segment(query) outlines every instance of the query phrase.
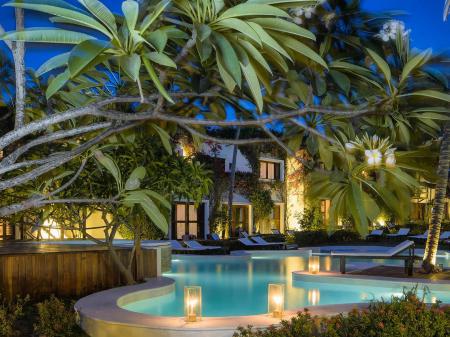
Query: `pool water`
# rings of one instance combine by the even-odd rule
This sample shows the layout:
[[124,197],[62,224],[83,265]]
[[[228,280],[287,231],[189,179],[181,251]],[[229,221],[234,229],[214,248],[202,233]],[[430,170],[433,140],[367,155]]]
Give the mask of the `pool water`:
[[[267,312],[267,289],[269,283],[285,283],[285,308],[289,310],[312,305],[338,304],[364,302],[379,298],[389,299],[393,295],[401,295],[404,290],[401,286],[385,282],[381,282],[376,286],[345,284],[345,280],[338,284],[332,283],[294,281],[292,275],[292,271],[307,271],[309,254],[297,254],[291,256],[274,254],[254,255],[249,259],[235,258],[187,257],[173,258],[172,271],[163,275],[175,279],[175,292],[155,298],[146,299],[128,304],[123,308],[131,311],[160,316],[183,316],[184,286],[197,285],[202,287],[202,315],[208,317],[237,316],[263,314]],[[450,284],[448,291],[425,291],[425,300],[430,303],[438,300],[450,304]],[[320,271],[339,271],[339,259],[333,259],[329,256],[320,256]],[[447,268],[450,260],[443,258],[437,263],[443,263]],[[419,296],[423,295],[424,289],[418,288]]]

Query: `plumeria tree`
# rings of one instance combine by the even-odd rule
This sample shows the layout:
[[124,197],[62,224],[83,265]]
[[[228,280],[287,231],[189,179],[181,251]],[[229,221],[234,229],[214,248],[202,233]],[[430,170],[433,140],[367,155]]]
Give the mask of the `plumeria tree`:
[[[78,7],[60,0],[44,1],[10,1],[7,6],[49,14],[51,21],[69,28],[36,28],[10,32],[0,36],[6,42],[62,43],[74,46],[70,51],[50,59],[36,73],[46,92],[40,114],[31,115],[23,126],[17,126],[0,136],[0,149],[4,151],[0,164],[0,193],[6,193],[66,165],[116,134],[144,125],[149,126],[168,142],[165,131],[180,128],[188,131],[195,139],[234,144],[248,144],[273,142],[308,167],[315,166],[310,160],[295,155],[297,149],[306,145],[311,149],[318,149],[320,159],[329,171],[333,168],[335,152],[339,147],[344,156],[345,141],[335,135],[364,126],[369,133],[391,138],[388,142],[396,142],[403,137],[403,114],[413,114],[412,118],[432,120],[430,112],[440,116],[448,113],[449,96],[440,92],[443,87],[433,83],[424,65],[429,61],[427,54],[407,54],[399,63],[382,54],[391,50],[382,45],[385,19],[374,19],[359,12],[359,2],[331,1],[324,2],[300,0],[295,1],[275,0],[224,1],[176,0],[169,2],[145,2],[140,6],[137,1],[127,0],[121,4],[122,13],[114,14],[98,0],[80,0]],[[265,136],[245,139],[225,139],[209,135],[206,127],[254,127],[262,130]],[[27,208],[36,197],[31,197],[18,203],[1,205],[0,215],[13,214]],[[55,203],[67,184],[39,197]],[[395,134],[382,135],[383,121],[394,121]],[[227,111],[230,107],[241,112],[239,121],[227,118]],[[280,138],[273,131],[274,124],[285,131]],[[360,224],[363,231],[364,216],[359,214]],[[243,104],[253,104],[254,108],[242,108]],[[363,164],[355,162],[348,170]],[[412,110],[411,103],[422,103]]]

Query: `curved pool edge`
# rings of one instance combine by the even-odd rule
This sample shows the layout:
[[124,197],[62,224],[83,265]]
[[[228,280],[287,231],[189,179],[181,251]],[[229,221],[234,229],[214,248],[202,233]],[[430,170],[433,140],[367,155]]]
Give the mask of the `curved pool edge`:
[[[201,321],[193,323],[186,323],[182,317],[155,316],[134,312],[122,308],[119,306],[135,301],[163,295],[169,293],[174,290],[174,280],[166,277],[158,277],[141,284],[110,289],[89,295],[76,302],[75,308],[80,318],[80,324],[84,331],[92,337],[176,337],[232,337],[238,326],[246,326],[251,325],[257,328],[263,328],[272,325],[279,324],[280,320],[274,318],[267,314],[247,316],[219,317],[203,317]],[[352,303],[348,304],[340,304],[304,307],[284,312],[283,319],[288,319],[307,308],[311,315],[327,316],[350,311],[355,308],[366,308],[368,303]]]

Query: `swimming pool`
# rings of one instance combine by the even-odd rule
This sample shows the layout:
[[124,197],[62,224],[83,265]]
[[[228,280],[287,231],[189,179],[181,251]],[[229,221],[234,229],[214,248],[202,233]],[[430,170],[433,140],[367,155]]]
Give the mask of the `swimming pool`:
[[[133,302],[123,306],[126,310],[158,316],[183,317],[183,290],[186,285],[198,285],[202,287],[203,299],[202,308],[203,316],[212,317],[241,316],[263,314],[267,312],[267,288],[269,283],[284,283],[286,288],[286,297],[285,309],[292,310],[306,306],[332,304],[357,303],[383,298],[388,299],[393,295],[402,295],[403,287],[397,283],[383,281],[367,284],[346,283],[345,278],[338,284],[322,280],[318,282],[295,280],[291,274],[295,271],[307,271],[309,254],[305,252],[301,253],[269,253],[255,253],[248,257],[238,257],[226,256],[222,257],[180,256],[174,257],[172,261],[172,271],[163,275],[175,280],[175,291],[162,296]],[[425,292],[424,296],[427,302],[433,302],[439,300],[446,303],[450,303],[450,283],[447,288]],[[339,259],[333,259],[329,256],[320,256],[320,271],[339,271]],[[445,267],[449,267],[450,261],[444,257],[439,259],[438,263],[442,263]],[[423,287],[419,287],[419,295],[423,296]],[[351,265],[360,262],[349,260]]]

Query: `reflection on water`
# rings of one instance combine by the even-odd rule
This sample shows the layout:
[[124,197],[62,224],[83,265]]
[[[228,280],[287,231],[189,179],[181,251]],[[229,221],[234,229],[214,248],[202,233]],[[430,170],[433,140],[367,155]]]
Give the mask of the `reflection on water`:
[[318,289],[312,289],[308,290],[308,301],[310,305],[318,305],[320,301],[320,290]]
[[[176,281],[174,293],[156,298],[141,301],[129,304],[125,308],[133,311],[165,316],[183,316],[183,287],[190,285],[197,285],[202,287],[203,301],[202,308],[204,316],[224,316],[260,314],[267,313],[268,307],[268,298],[267,291],[269,283],[280,283],[285,285],[285,309],[290,310],[306,306],[332,304],[363,302],[383,297],[388,300],[393,294],[402,295],[403,288],[399,286],[370,287],[364,284],[349,284],[341,283],[337,284],[294,281],[292,277],[292,271],[308,271],[308,254],[291,256],[273,254],[269,255],[257,256],[251,259],[228,258],[215,260],[208,258],[178,258],[172,265],[172,271],[164,275],[172,278]],[[339,271],[339,260],[326,256],[320,256],[320,271]],[[439,300],[445,302],[450,302],[450,291],[446,292],[436,292],[425,294],[428,302]]]

